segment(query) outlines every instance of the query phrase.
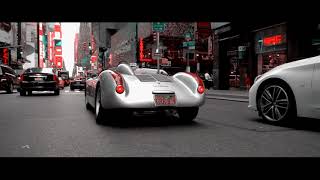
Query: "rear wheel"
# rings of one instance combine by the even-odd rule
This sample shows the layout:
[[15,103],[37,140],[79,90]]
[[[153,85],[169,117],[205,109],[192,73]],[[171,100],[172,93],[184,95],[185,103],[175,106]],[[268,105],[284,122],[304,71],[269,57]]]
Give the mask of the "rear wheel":
[[32,95],[32,91],[28,91],[28,95],[31,96]]
[[26,91],[21,89],[20,90],[20,96],[26,96]]
[[178,111],[179,119],[184,122],[192,122],[196,117],[198,113],[199,108],[197,107],[193,107],[189,108],[179,108]]
[[7,93],[9,94],[13,93],[13,85],[14,84],[10,83],[7,89]]
[[105,110],[101,105],[101,92],[100,87],[98,87],[95,100],[95,111],[96,123],[100,125],[105,123],[106,119],[106,114]]
[[262,92],[258,94],[257,101],[257,106],[259,113],[264,121],[274,124],[281,124],[286,123],[290,120],[294,120],[297,116],[295,102],[293,93],[287,85],[281,82],[277,83],[271,83],[267,84],[263,87]]
[[73,91],[75,89],[71,86],[70,85],[70,90]]

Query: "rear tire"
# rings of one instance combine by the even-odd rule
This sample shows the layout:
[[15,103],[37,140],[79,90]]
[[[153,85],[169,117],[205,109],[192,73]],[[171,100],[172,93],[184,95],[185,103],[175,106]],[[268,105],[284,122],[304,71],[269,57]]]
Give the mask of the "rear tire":
[[71,86],[70,89],[72,91],[75,89]]
[[95,111],[96,123],[100,125],[102,125],[106,123],[106,111],[101,105],[101,92],[100,87],[98,87],[95,99]]
[[32,91],[28,91],[28,96],[31,96],[32,95]]
[[290,120],[293,121],[297,118],[296,105],[293,93],[289,87],[285,83],[281,82],[274,82],[266,84],[262,87],[262,91],[257,95],[257,106],[258,112],[261,116],[264,121],[273,124],[278,125],[287,124]]
[[21,89],[20,90],[20,96],[26,96],[26,91]]
[[7,92],[9,94],[13,93],[13,84],[11,82],[8,87]]
[[179,120],[185,122],[190,122],[194,121],[194,120],[196,117],[198,113],[199,109],[199,107],[193,107],[187,108],[188,107],[184,108],[179,108],[178,110]]

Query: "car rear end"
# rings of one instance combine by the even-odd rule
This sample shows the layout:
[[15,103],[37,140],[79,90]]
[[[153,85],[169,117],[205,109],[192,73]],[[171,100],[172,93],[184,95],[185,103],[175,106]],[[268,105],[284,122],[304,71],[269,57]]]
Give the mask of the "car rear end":
[[113,76],[106,76],[109,82],[115,82],[110,84],[104,84],[103,79],[100,85],[104,86],[102,96],[105,97],[101,105],[106,108],[121,108],[144,109],[160,109],[167,108],[190,107],[200,107],[204,102],[204,88],[203,83],[198,84],[198,81],[202,82],[200,78],[195,77],[185,73],[186,79],[191,79],[191,83],[194,88],[202,87],[199,92],[190,87],[178,77],[174,77],[157,74],[124,75],[115,72]]
[[59,90],[59,80],[56,74],[55,74],[49,70],[46,70],[39,69],[32,71],[33,70],[26,71],[21,75],[20,80],[20,91],[55,91]]
[[71,81],[70,85],[70,89],[72,90],[77,89],[81,89],[79,90],[85,89],[85,85],[86,81],[85,83],[85,78],[80,78],[82,79],[76,79],[72,81]]

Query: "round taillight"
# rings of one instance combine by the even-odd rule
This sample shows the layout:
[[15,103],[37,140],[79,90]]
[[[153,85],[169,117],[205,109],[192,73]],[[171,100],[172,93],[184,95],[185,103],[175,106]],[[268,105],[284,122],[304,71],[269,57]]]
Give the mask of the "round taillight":
[[203,94],[205,90],[204,86],[199,86],[197,90],[200,94]]
[[122,94],[124,91],[124,87],[122,85],[118,85],[116,88],[116,92],[119,94]]

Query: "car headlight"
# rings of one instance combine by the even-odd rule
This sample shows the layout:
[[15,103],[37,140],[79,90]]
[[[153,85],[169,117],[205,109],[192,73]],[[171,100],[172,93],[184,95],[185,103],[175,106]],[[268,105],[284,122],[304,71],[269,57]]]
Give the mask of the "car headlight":
[[255,78],[254,83],[258,80],[258,79],[262,77],[262,75],[259,75]]

